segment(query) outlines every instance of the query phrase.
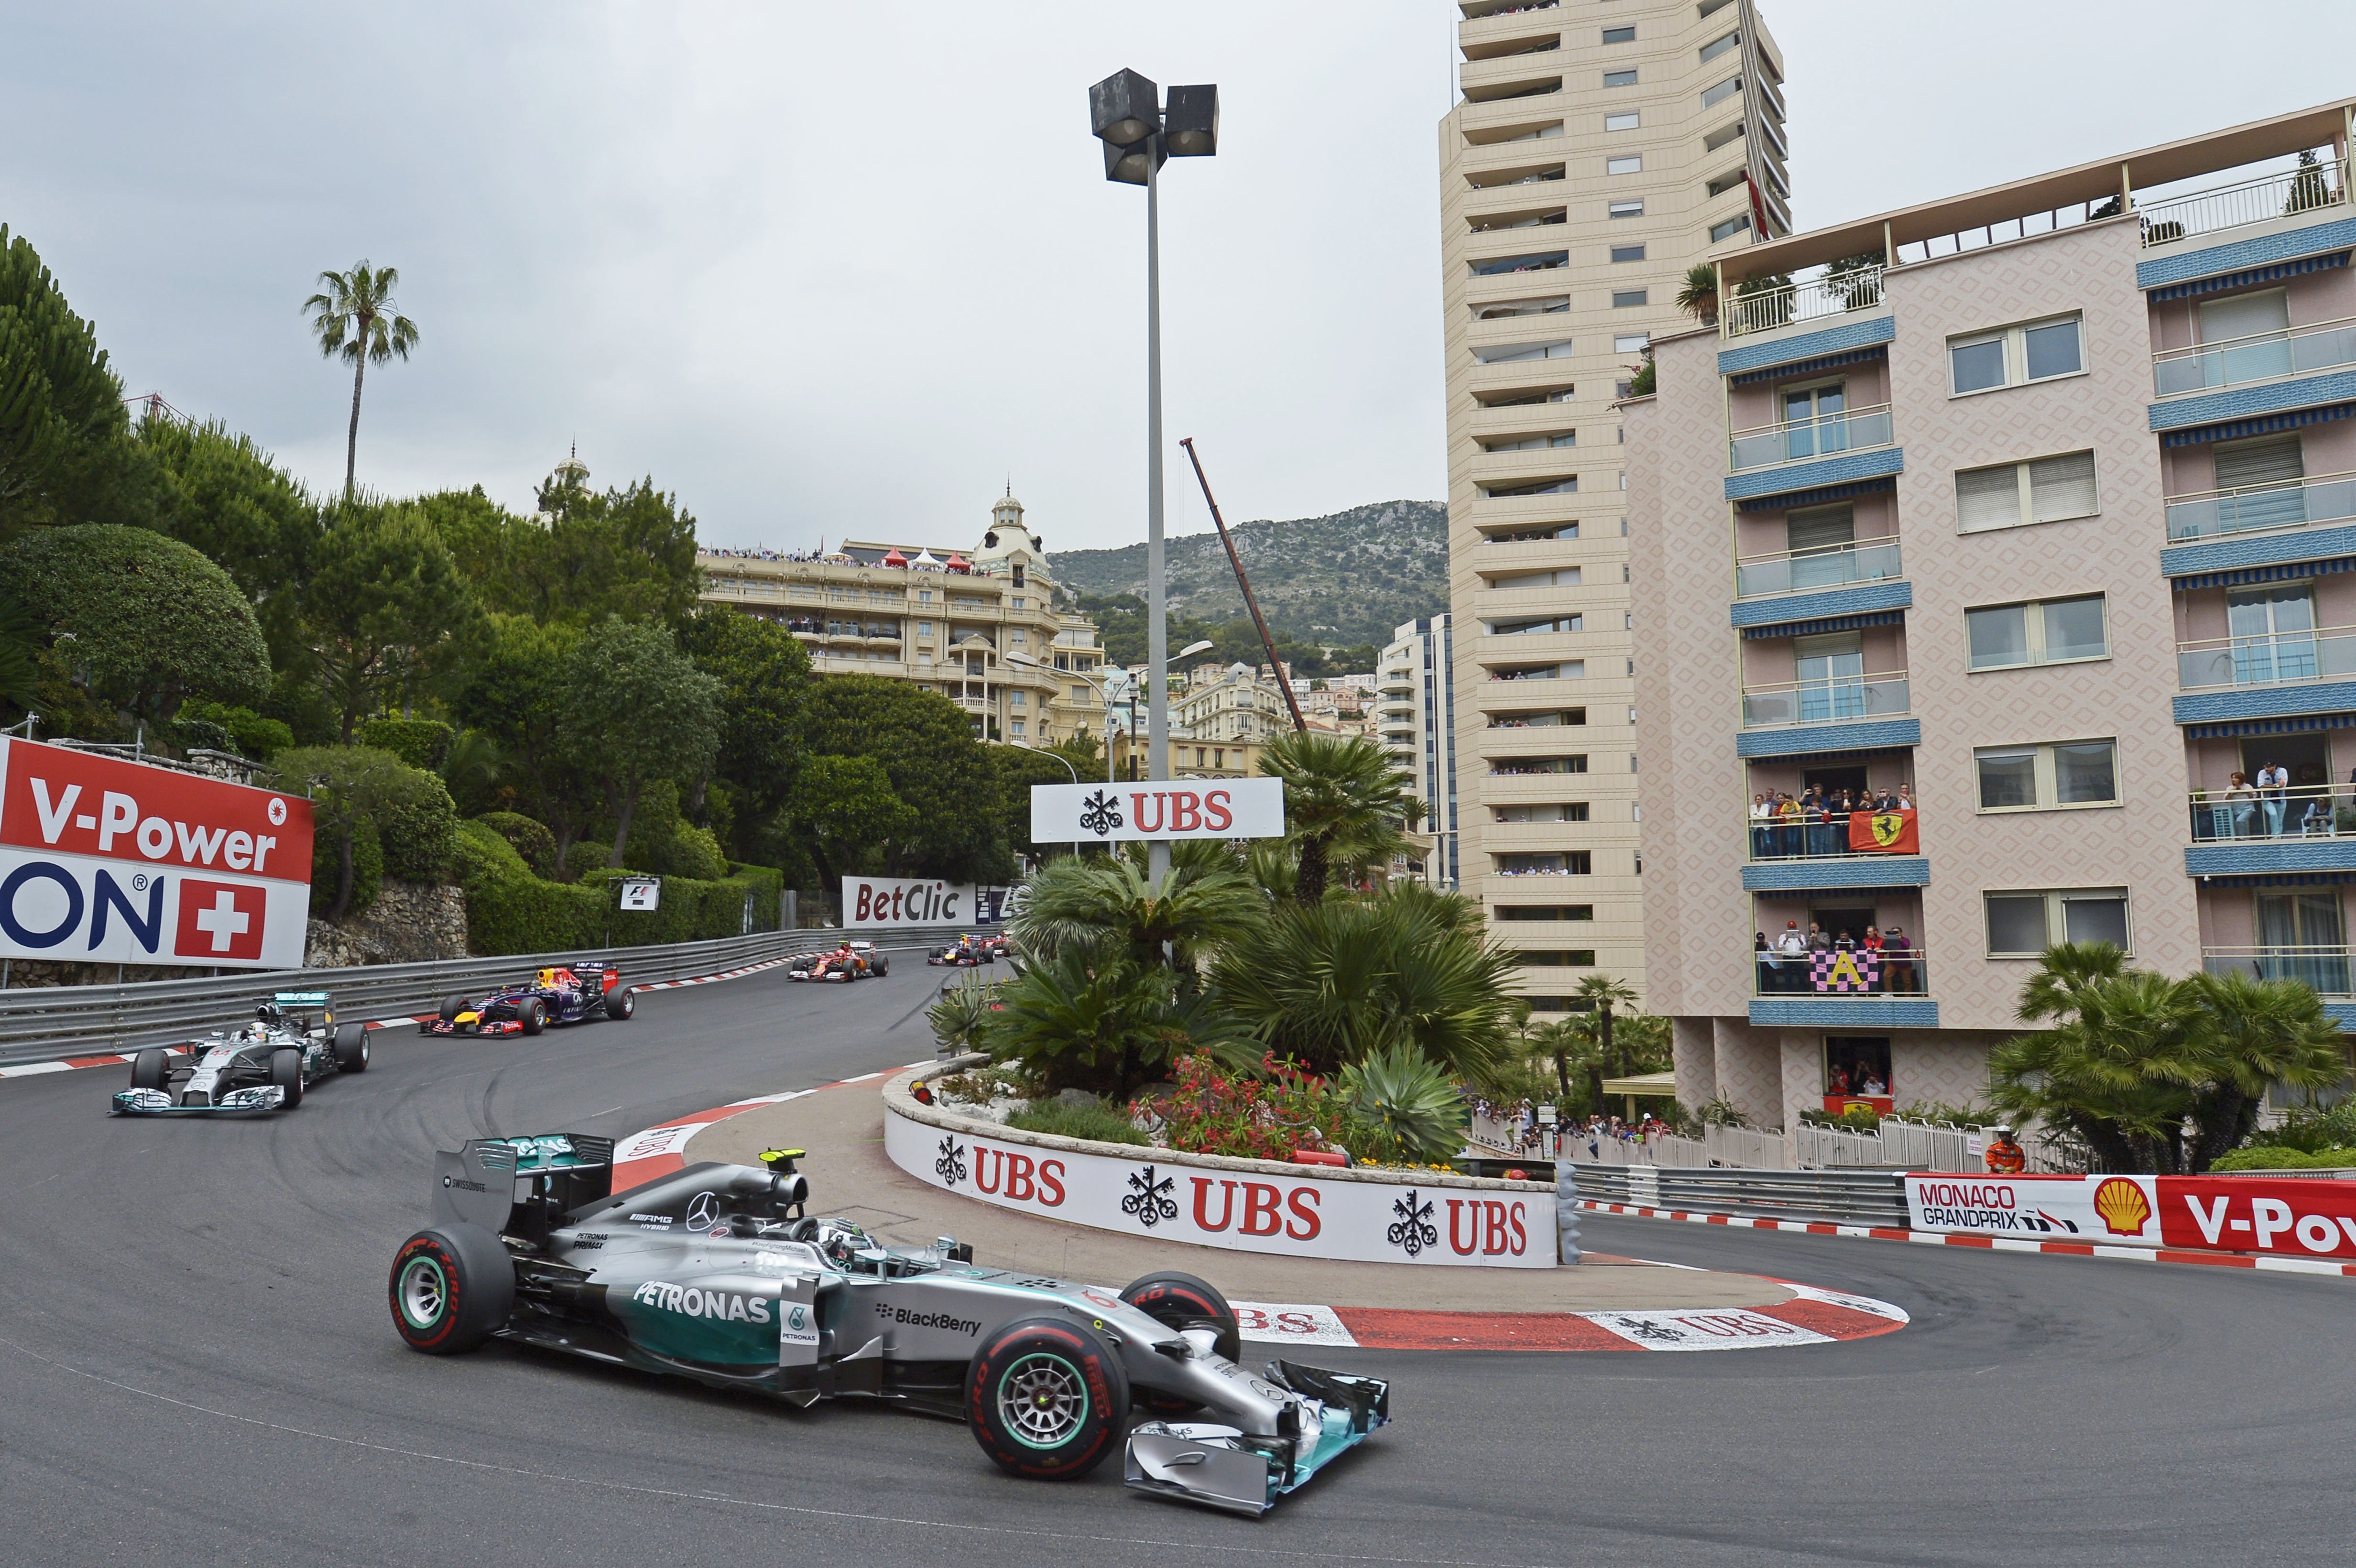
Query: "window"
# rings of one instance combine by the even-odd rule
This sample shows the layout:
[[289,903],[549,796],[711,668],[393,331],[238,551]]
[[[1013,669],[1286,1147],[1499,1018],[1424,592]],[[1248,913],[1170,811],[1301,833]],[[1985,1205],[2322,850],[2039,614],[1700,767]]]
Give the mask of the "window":
[[1606,171],[1608,176],[1624,176],[1641,172],[1643,166],[1641,155],[1625,155],[1607,159]]
[[1730,32],[1702,47],[1699,52],[1700,62],[1706,64],[1739,47],[1740,40],[1740,29]]
[[2099,508],[2093,452],[2083,452],[1986,468],[1955,472],[1959,531],[1975,531],[2029,525],[2095,515]]
[[1583,630],[1583,615],[1573,614],[1568,616],[1496,621],[1491,624],[1492,635],[1507,635],[1577,632]]
[[1022,719],[1013,719],[1009,721],[1012,734],[1019,737],[1025,734],[1025,720]]
[[1577,493],[1579,486],[1576,475],[1556,480],[1543,480],[1519,485],[1481,486],[1483,496],[1491,498],[1507,498],[1544,495]]
[[1523,966],[1557,967],[1592,967],[1595,964],[1595,950],[1519,950],[1515,962]]
[[918,626],[919,636],[929,637],[933,635],[933,624],[929,622],[919,622]]
[[2059,663],[2108,656],[2104,596],[2093,596],[1966,610],[1971,669],[1977,670]]
[[1736,76],[1720,82],[1704,91],[1701,96],[1702,106],[1707,110],[1740,92],[1742,86],[1741,77]]
[[1640,198],[1614,200],[1609,203],[1609,217],[1614,219],[1641,218],[1644,213],[1644,201]]
[[1575,904],[1571,905],[1506,905],[1496,908],[1494,915],[1498,921],[1592,921],[1594,917],[1592,904]]
[[1612,263],[1641,262],[1646,260],[1646,246],[1642,243],[1628,245],[1614,245],[1610,248],[1610,260]]
[[1605,46],[1634,42],[1636,29],[1632,26],[1603,28],[1601,34],[1601,41]]
[[1637,111],[1606,114],[1604,127],[1607,133],[1629,131],[1638,129],[1640,124],[1640,116]]
[[1019,629],[1010,632],[1010,641],[1012,645],[1019,647],[1025,645],[1026,635],[1023,631]]
[[1071,702],[1077,704],[1085,704],[1089,701],[1090,688],[1084,685],[1074,685],[1069,689]]
[[1603,78],[1603,86],[1608,89],[1633,86],[1637,84],[1638,73],[1634,69],[1605,72]]
[[1025,693],[1019,690],[1010,693],[1010,706],[1016,708],[1023,708],[1026,704]]
[[1496,821],[1503,824],[1585,822],[1590,820],[1590,803],[1579,802],[1534,805],[1503,806],[1494,808]]
[[1978,783],[1978,809],[1983,812],[2047,809],[2083,805],[2114,805],[2119,804],[2114,741],[2106,739],[2027,746],[1977,749],[1974,753]]
[[1022,596],[1013,596],[1012,600],[1012,608],[1019,610],[1025,608],[1025,599]]
[[1751,221],[1748,213],[1737,215],[1711,227],[1708,231],[1710,240],[1715,243],[1729,239],[1750,229]]
[[2125,889],[1988,892],[1985,894],[1987,956],[1995,957],[2036,957],[2053,944],[2104,942],[2131,952],[2127,894]]
[[2074,315],[1949,340],[1952,395],[1960,396],[2007,386],[2076,374],[2083,369],[2080,316]]
[[1649,333],[1617,336],[1614,339],[1614,353],[1641,353],[1649,347]]
[[1633,290],[1612,291],[1612,301],[1613,308],[1643,307],[1647,304],[1648,290]]

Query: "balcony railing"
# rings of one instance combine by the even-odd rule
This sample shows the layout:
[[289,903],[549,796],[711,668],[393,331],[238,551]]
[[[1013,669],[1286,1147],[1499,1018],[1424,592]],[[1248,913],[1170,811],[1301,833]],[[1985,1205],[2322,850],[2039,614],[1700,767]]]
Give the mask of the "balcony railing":
[[1884,404],[1734,432],[1730,439],[1730,471],[1737,472],[1831,455],[1845,452],[1891,445],[1893,432],[1890,405]]
[[2166,501],[2168,538],[2172,542],[2356,519],[2356,472],[2190,495]]
[[2183,688],[2272,685],[2356,676],[2356,627],[2329,627],[2253,636],[2230,636],[2179,644],[2179,686]]
[[2202,949],[2204,969],[2211,975],[2239,973],[2259,980],[2293,980],[2304,983],[2320,995],[2342,997],[2352,994],[2351,955],[2346,945],[2279,945],[2206,947]]
[[2148,247],[2347,203],[2346,165],[2338,159],[2330,159],[2139,206],[2142,245]]
[[1816,549],[1777,552],[1738,560],[1736,598],[1741,599],[1898,579],[1903,575],[1899,541],[1893,539]]
[[2356,793],[2348,786],[2316,785],[2261,790],[2246,785],[2237,789],[2193,791],[2190,797],[2191,836],[2195,841],[2235,839],[2290,839],[2348,837],[2356,837]]
[[1772,946],[1754,950],[1754,994],[1761,996],[1804,996],[1820,997],[1928,994],[1927,956],[1922,947],[1869,947],[1854,939],[1847,947],[1808,948],[1796,953]]
[[1719,301],[1721,335],[1729,339],[1814,320],[1830,318],[1880,305],[1883,296],[1883,269],[1876,264],[1837,273],[1829,272],[1777,288],[1744,294],[1730,294]]
[[2162,398],[2220,389],[2356,364],[2356,317],[2335,320],[2155,354],[2155,393]]
[[1749,816],[1746,819],[1750,859],[1756,862],[1798,859],[1867,859],[1890,853],[1879,849],[1858,850],[1851,847],[1851,816],[1873,816],[1871,808],[1846,809],[1810,807],[1765,818]]
[[1871,720],[1900,716],[1911,711],[1907,672],[1898,671],[1746,688],[1742,693],[1744,728],[1766,728]]

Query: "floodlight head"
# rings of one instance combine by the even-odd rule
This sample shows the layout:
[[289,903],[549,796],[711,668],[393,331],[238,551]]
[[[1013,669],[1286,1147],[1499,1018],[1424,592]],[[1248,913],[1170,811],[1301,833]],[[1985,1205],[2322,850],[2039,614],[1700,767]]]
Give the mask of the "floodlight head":
[[1151,133],[1140,142],[1123,147],[1108,142],[1103,144],[1107,179],[1112,183],[1148,184],[1149,171],[1158,172],[1167,157],[1167,149],[1160,133]]
[[1089,88],[1091,133],[1113,147],[1135,144],[1160,127],[1158,84],[1126,68]]
[[1174,657],[1181,659],[1190,657],[1197,654],[1209,651],[1215,648],[1215,644],[1208,640],[1201,640],[1194,643],[1182,649]]
[[1208,156],[1215,155],[1218,125],[1218,90],[1213,83],[1169,88],[1163,133],[1171,156]]

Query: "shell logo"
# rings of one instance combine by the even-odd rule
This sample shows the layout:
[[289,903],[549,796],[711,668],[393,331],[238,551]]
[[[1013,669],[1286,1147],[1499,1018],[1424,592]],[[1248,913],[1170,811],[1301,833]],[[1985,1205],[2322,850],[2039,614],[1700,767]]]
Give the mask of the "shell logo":
[[2149,1203],[2140,1186],[2125,1179],[2114,1178],[2099,1183],[2093,1197],[2093,1208],[2112,1234],[2141,1237],[2152,1213]]

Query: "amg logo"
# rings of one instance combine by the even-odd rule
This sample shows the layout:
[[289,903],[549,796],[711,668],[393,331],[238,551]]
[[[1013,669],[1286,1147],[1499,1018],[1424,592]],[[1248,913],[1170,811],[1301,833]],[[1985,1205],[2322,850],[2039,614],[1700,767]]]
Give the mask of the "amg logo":
[[749,1297],[728,1292],[680,1285],[652,1279],[638,1285],[631,1296],[634,1301],[688,1317],[737,1322],[766,1324],[771,1321],[768,1300],[761,1297]]
[[979,1321],[958,1318],[944,1313],[928,1313],[914,1312],[884,1303],[877,1303],[878,1315],[898,1325],[937,1328],[975,1337],[982,1326]]
[[668,1227],[675,1222],[675,1218],[671,1215],[646,1213],[632,1213],[627,1217],[635,1222]]

